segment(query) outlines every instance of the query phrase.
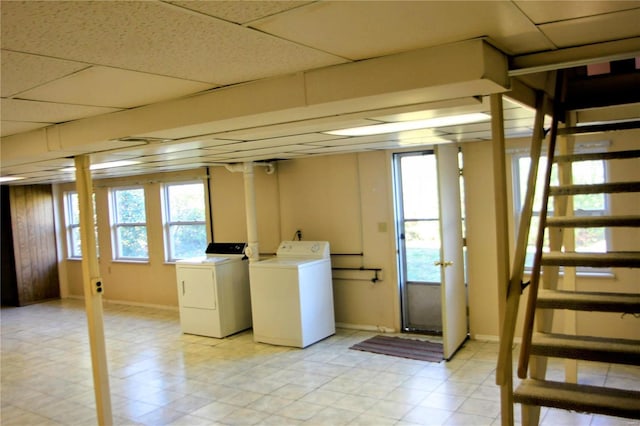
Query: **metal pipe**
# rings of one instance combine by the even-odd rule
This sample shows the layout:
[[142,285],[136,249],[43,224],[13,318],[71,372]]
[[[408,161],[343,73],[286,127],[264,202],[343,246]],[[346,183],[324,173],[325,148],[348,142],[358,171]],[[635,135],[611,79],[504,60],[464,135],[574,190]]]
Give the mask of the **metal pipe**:
[[245,255],[249,258],[249,262],[252,263],[259,260],[258,235],[257,226],[257,214],[255,196],[254,173],[254,163],[250,162],[245,162],[243,165],[244,189],[247,232],[247,247],[245,250]]

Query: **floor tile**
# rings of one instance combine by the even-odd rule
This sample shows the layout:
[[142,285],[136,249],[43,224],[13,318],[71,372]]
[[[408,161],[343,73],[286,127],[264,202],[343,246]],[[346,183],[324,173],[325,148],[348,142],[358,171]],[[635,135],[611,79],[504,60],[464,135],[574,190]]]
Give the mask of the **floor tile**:
[[[374,425],[379,426],[500,424],[500,394],[495,382],[495,364],[498,346],[495,342],[468,341],[451,361],[435,363],[411,360],[351,350],[352,345],[378,334],[360,330],[338,329],[334,335],[304,349],[275,346],[254,342],[251,329],[223,339],[182,334],[180,327],[178,311],[105,303],[104,312],[113,421],[115,425],[171,425],[175,426],[224,425]],[[0,327],[0,423],[4,426],[20,425],[83,426],[96,423],[92,370],[83,300],[65,299],[19,308],[2,308]],[[639,389],[640,368],[580,361],[578,367],[580,383],[612,385]],[[636,421],[543,408],[541,412],[542,425],[640,426]],[[549,377],[564,378],[564,362],[553,360],[549,363]],[[520,418],[520,405],[514,405],[516,424]],[[514,346],[514,360],[519,348]]]

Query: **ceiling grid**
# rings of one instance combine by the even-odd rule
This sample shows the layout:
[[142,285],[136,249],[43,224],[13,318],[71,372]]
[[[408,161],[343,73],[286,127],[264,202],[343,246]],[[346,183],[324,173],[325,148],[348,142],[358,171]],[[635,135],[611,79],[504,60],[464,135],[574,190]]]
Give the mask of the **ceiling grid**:
[[[510,64],[544,65],[546,71],[567,63],[585,63],[615,55],[616,59],[640,57],[640,1],[388,1],[219,1],[211,2],[150,0],[119,2],[87,1],[0,1],[1,26],[1,145],[0,176],[25,176],[24,183],[72,181],[73,175],[59,170],[72,165],[74,155],[90,153],[92,163],[132,158],[141,164],[96,171],[96,177],[122,176],[159,171],[177,170],[242,161],[260,161],[358,151],[427,146],[440,143],[490,139],[490,121],[373,136],[339,137],[324,132],[382,122],[402,121],[475,112],[490,113],[486,98],[489,93],[509,93],[509,80],[501,80],[496,58],[508,58]],[[529,136],[534,111],[505,100],[505,130],[508,137]],[[460,46],[484,53],[475,59],[462,53]],[[490,76],[472,77],[474,67]],[[532,86],[536,80],[532,74],[525,80]],[[479,50],[474,42],[484,43]]]

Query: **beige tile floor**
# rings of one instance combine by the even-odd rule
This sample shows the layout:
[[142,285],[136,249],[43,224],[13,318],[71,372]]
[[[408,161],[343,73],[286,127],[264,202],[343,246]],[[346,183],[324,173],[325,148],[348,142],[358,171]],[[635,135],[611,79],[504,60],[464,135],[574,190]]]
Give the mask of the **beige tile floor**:
[[[497,343],[468,341],[451,362],[429,363],[348,350],[351,345],[374,335],[370,332],[339,329],[335,335],[303,350],[254,343],[250,330],[222,340],[181,334],[177,311],[109,304],[105,304],[105,328],[114,423],[120,425],[298,425],[499,425],[499,392],[494,383]],[[94,425],[96,420],[86,320],[83,301],[66,299],[18,308],[2,308],[1,313],[1,411],[1,425]],[[588,363],[580,366],[581,380],[594,384],[613,384],[640,389],[640,369]],[[543,409],[541,423],[545,425],[640,425],[629,420]],[[550,374],[562,375],[561,364],[552,364]]]

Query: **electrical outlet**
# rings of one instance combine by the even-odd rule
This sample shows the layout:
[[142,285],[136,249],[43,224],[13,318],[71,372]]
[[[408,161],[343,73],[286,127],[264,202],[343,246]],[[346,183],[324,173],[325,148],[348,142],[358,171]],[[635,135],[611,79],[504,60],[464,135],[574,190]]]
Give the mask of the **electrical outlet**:
[[93,278],[91,281],[91,285],[92,293],[95,294],[102,294],[103,292],[103,282],[101,278]]

